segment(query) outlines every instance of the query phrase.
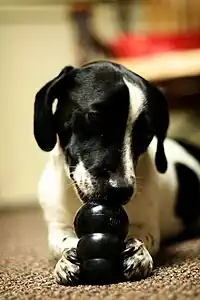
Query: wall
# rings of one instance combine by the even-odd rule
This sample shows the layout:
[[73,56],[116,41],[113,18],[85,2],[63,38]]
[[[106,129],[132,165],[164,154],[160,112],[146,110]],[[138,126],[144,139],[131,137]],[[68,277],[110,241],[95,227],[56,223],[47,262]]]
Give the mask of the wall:
[[37,146],[33,136],[33,107],[35,92],[49,79],[57,74],[64,65],[76,63],[74,47],[73,29],[67,14],[66,6],[62,5],[38,5],[40,6],[25,5],[23,0],[20,6],[14,6],[14,1],[1,1],[0,4],[0,117],[0,136],[1,140],[0,157],[0,205],[18,203],[27,203],[35,199],[35,192],[40,173],[46,161],[48,154],[42,152]]

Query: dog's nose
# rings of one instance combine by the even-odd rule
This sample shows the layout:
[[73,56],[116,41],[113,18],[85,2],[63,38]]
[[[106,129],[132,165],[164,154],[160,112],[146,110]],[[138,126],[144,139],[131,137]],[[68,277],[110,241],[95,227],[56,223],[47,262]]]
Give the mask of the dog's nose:
[[108,183],[107,188],[106,195],[107,193],[107,199],[108,203],[110,203],[118,205],[125,205],[130,199],[133,193],[133,185],[132,185],[128,183],[122,178],[111,178]]

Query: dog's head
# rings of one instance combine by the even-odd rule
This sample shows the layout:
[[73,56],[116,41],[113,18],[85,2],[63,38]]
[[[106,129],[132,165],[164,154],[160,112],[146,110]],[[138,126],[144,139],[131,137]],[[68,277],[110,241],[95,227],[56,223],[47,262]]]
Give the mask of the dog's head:
[[[157,151],[155,155],[155,163],[158,171],[164,173],[167,168],[167,161],[165,155],[163,143],[167,132],[169,120],[167,104],[163,94],[157,89],[138,75],[119,65],[104,61],[87,64],[79,68],[65,67],[58,76],[42,87],[36,95],[34,110],[34,132],[35,138],[40,148],[45,151],[51,151],[54,147],[58,137],[63,151],[70,175],[82,200],[87,201],[93,198],[123,204],[129,200],[134,192],[135,186],[135,168],[139,158],[147,149],[154,136],[157,136]],[[57,105],[53,114],[52,106],[55,99],[57,99]]]

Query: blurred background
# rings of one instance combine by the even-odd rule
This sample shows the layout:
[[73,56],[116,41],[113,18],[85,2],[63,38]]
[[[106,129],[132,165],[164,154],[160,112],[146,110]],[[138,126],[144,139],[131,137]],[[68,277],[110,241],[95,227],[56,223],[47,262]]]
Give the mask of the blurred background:
[[1,139],[0,154],[0,208],[35,205],[37,185],[41,172],[48,158],[48,154],[41,151],[37,146],[33,136],[33,111],[34,97],[39,88],[57,74],[66,65],[71,64],[77,66],[90,60],[107,59],[121,63],[160,87],[166,95],[169,103],[171,120],[169,136],[175,136],[184,137],[200,145],[200,111],[199,107],[200,99],[200,0],[139,0],[104,1],[36,0],[0,0],[0,135]]

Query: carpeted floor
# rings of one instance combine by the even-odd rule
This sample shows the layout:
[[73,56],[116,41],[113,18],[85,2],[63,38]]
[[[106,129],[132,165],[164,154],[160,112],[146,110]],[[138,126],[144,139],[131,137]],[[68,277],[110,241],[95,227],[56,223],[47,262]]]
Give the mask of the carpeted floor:
[[158,265],[155,270],[153,275],[147,279],[138,282],[99,287],[94,286],[64,287],[55,283],[52,275],[53,265],[49,260],[46,237],[46,230],[40,211],[34,209],[30,210],[11,212],[0,212],[0,299],[20,299],[36,299],[41,300],[45,299],[88,300],[92,299],[96,300],[103,299],[107,300],[116,299],[120,300],[145,299],[156,300],[171,299],[200,299],[200,239],[182,242],[178,244],[164,248],[161,252],[158,258]]

